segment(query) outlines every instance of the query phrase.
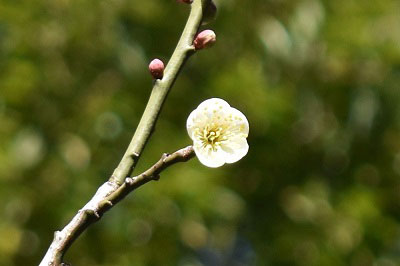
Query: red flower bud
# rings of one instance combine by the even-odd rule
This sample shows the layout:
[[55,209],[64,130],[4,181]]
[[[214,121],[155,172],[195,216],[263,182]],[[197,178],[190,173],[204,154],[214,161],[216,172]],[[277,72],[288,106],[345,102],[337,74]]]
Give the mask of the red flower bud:
[[216,34],[211,30],[205,30],[201,32],[196,36],[194,41],[193,44],[196,50],[205,49],[203,48],[208,48],[214,45],[216,41]]
[[162,79],[164,71],[164,64],[161,60],[157,59],[155,59],[151,61],[149,65],[149,70],[154,79]]

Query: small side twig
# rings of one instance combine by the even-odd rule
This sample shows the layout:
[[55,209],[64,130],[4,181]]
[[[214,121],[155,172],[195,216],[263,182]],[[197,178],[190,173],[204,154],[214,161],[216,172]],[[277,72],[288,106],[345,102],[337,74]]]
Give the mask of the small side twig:
[[113,184],[108,181],[101,186],[93,197],[75,216],[70,223],[66,225],[62,231],[57,231],[54,236],[54,239],[48,251],[39,266],[54,266],[63,265],[63,256],[72,244],[87,227],[101,219],[104,213],[113,207],[131,192],[137,188],[153,180],[159,180],[161,171],[174,164],[180,162],[186,162],[195,156],[195,155],[192,145],[170,154],[163,154],[160,160],[147,170],[139,175],[134,177],[127,177],[124,183],[116,189],[113,188]]

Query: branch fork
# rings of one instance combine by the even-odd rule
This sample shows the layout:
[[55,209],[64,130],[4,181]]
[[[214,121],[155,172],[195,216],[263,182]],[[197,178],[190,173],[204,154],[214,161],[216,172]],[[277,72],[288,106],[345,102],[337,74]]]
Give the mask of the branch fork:
[[65,253],[72,244],[86,228],[96,221],[100,220],[104,213],[113,207],[127,195],[137,188],[145,184],[150,181],[159,180],[161,172],[168,167],[179,162],[186,162],[195,156],[195,155],[192,145],[170,154],[163,154],[160,160],[140,175],[133,177],[127,177],[122,185],[115,189],[115,183],[113,183],[108,181],[101,186],[93,197],[75,216],[63,230],[55,232],[53,242],[41,263],[40,266],[54,266],[63,265],[62,259]]
[[148,182],[154,180],[159,180],[161,172],[168,167],[178,162],[184,162],[194,157],[195,155],[192,145],[170,154],[163,154],[160,160],[147,170],[138,176],[130,177],[150,136],[153,131],[160,112],[168,94],[184,64],[188,59],[196,50],[193,44],[194,39],[203,20],[206,8],[211,2],[211,0],[194,0],[191,4],[191,11],[185,27],[176,48],[171,57],[165,69],[162,79],[156,79],[148,102],[139,124],[129,145],[119,164],[108,181],[101,185],[93,197],[83,206],[66,226],[60,231],[56,231],[54,239],[41,262],[39,266],[52,266],[69,265],[63,262],[63,257],[68,249],[80,235],[92,224],[101,219],[102,215],[135,189]]

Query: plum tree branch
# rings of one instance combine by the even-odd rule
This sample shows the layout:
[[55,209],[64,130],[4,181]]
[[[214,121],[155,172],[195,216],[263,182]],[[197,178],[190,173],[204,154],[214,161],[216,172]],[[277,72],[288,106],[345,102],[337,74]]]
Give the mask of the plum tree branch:
[[146,107],[135,133],[123,157],[118,166],[113,173],[109,181],[114,182],[121,185],[125,178],[125,177],[130,175],[138,161],[142,151],[148,140],[153,130],[158,117],[166,98],[178,75],[182,67],[186,61],[195,51],[193,44],[194,38],[201,24],[203,18],[203,14],[206,7],[210,2],[210,0],[194,0],[191,6],[191,11],[187,22],[180,39],[166,67],[163,78],[155,81],[153,89]]
[[170,154],[163,154],[159,161],[157,162],[147,170],[139,175],[134,177],[127,177],[122,185],[110,192],[111,182],[107,182],[101,186],[91,200],[81,209],[78,212],[68,224],[60,231],[55,232],[54,239],[48,251],[39,266],[52,266],[65,265],[63,262],[63,257],[68,249],[84,230],[94,223],[101,219],[104,213],[113,207],[135,189],[153,180],[159,180],[161,171],[174,164],[180,162],[186,162],[195,156],[195,155],[192,145]]
[[210,4],[211,0],[194,0],[191,6],[191,10],[185,27],[174,51],[166,67],[163,78],[155,80],[151,94],[141,119],[128,147],[119,164],[107,182],[100,186],[96,193],[92,198],[72,219],[61,231],[56,231],[53,241],[50,246],[40,264],[40,266],[54,266],[65,265],[63,262],[63,257],[68,249],[79,236],[83,232],[92,224],[100,219],[105,212],[111,208],[133,190],[138,187],[150,181],[158,178],[158,174],[168,166],[180,161],[188,160],[194,156],[193,148],[189,146],[170,155],[164,155],[162,159],[151,168],[145,172],[133,178],[128,178],[132,173],[149,138],[154,128],[160,112],[168,94],[185,62],[195,51],[193,44],[194,38],[203,20],[206,7]]

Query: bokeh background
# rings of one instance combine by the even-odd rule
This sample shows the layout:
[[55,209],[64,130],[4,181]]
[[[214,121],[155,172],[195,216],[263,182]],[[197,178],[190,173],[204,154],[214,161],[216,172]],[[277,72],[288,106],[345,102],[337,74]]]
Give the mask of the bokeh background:
[[[187,115],[203,100],[213,97],[223,98],[246,115],[250,123],[249,154],[238,163],[215,169],[205,168],[196,159],[172,167],[163,173],[160,181],[148,184],[131,195],[82,235],[67,254],[66,261],[76,265],[117,265],[242,266],[246,265],[353,266],[400,266],[400,2],[396,0],[216,0],[219,12],[215,22],[206,26],[217,33],[218,42],[214,47],[194,55],[183,70],[168,98],[156,129],[138,165],[137,173],[154,163],[163,152],[171,152],[191,143],[185,127]],[[150,93],[152,81],[147,68],[148,62],[157,56],[167,62],[188,16],[189,7],[171,0],[0,0],[0,265],[37,265],[51,242],[54,230],[61,229],[112,173],[130,140]]]

